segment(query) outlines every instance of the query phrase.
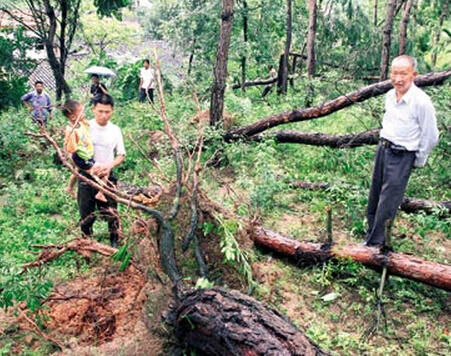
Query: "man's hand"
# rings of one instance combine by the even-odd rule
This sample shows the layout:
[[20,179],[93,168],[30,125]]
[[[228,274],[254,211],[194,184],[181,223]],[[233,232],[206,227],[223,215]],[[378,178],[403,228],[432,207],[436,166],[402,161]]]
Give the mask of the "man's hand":
[[108,177],[112,168],[108,165],[103,165],[99,164],[98,166],[97,164],[93,166],[92,170],[93,174],[94,174],[100,178],[105,177],[105,176]]

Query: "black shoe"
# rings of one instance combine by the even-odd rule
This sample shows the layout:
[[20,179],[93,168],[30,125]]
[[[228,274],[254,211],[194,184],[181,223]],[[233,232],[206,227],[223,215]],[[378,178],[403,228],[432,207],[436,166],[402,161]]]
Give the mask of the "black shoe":
[[111,247],[116,248],[118,248],[118,242],[115,240],[114,240],[110,242]]

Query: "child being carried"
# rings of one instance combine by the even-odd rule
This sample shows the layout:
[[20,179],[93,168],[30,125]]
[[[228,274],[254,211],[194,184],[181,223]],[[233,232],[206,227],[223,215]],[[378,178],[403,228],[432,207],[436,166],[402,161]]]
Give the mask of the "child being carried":
[[[65,133],[64,146],[67,153],[71,155],[72,160],[79,169],[83,170],[95,178],[94,174],[93,174],[96,164],[93,158],[94,156],[94,148],[90,133],[89,123],[84,116],[83,106],[78,101],[69,99],[61,107],[62,112],[69,120]],[[72,176],[69,181],[69,185],[66,192],[74,196],[73,187],[75,183],[75,176]],[[103,202],[107,202],[105,195],[99,190],[94,198]],[[102,180],[107,185],[107,177],[103,177]]]

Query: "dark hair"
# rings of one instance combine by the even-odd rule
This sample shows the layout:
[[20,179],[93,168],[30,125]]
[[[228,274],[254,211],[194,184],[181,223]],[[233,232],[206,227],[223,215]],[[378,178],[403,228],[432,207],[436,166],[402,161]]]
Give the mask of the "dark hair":
[[81,105],[80,102],[76,101],[77,100],[67,99],[64,104],[60,106],[60,108],[65,117],[69,117],[76,111],[77,107]]
[[35,86],[39,84],[45,85],[44,84],[42,81],[38,80],[35,82]]
[[96,74],[92,74],[91,77],[92,78],[98,78],[100,77]]
[[144,63],[150,64],[150,63],[149,59],[144,59],[143,62]]
[[99,94],[95,96],[94,97],[92,100],[92,105],[95,106],[98,104],[108,105],[112,105],[110,106],[114,107],[114,100],[110,95],[106,94]]

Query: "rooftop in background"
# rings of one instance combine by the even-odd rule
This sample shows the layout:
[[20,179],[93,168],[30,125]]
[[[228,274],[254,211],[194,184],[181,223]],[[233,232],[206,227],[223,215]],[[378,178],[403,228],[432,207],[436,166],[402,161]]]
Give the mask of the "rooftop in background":
[[0,11],[0,29],[13,29],[19,27],[18,22],[14,20],[14,17],[22,19],[24,24],[28,27],[32,29],[36,28],[35,22],[31,14],[27,11],[11,10],[11,15],[3,11]]

